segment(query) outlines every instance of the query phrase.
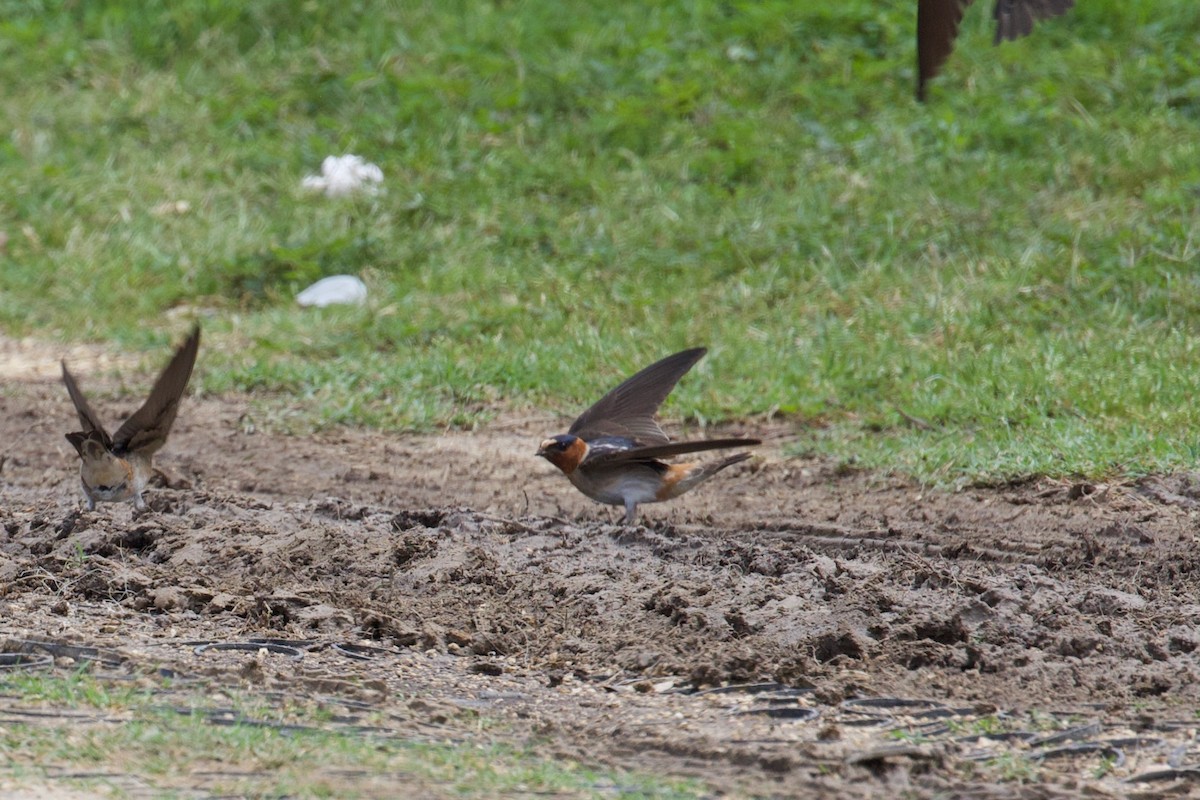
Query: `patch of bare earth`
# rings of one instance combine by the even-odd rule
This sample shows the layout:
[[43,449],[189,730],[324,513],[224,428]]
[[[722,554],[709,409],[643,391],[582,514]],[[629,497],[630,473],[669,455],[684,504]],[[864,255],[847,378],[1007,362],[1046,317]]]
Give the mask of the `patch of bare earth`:
[[[820,461],[786,458],[780,430],[768,430],[758,456],[675,503],[644,507],[642,528],[617,527],[618,510],[592,504],[532,452],[540,438],[564,426],[547,414],[474,432],[421,436],[343,430],[304,438],[263,434],[239,399],[189,399],[160,462],[166,483],[150,492],[153,512],[134,520],[128,504],[80,514],[73,453],[62,435],[73,422],[66,394],[55,382],[9,383],[0,399],[0,641],[13,651],[34,640],[112,650],[124,669],[162,667],[265,692],[306,693],[383,712],[396,735],[462,738],[479,735],[475,714],[500,723],[486,735],[590,763],[700,778],[719,793],[837,797],[1160,797],[1200,791],[1195,739],[1200,682],[1196,485],[1184,476],[1116,488],[1051,482],[944,494],[883,475],[839,471]],[[292,640],[301,655],[195,650],[196,641],[243,642],[255,637]],[[128,402],[98,402],[113,419],[132,409]],[[182,776],[203,789],[204,776]]]

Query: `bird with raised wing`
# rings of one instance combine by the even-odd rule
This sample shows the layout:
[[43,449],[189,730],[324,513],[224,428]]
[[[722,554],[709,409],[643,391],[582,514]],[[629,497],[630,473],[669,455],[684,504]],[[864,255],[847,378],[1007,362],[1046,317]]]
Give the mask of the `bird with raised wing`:
[[[917,41],[918,66],[917,99],[922,101],[926,100],[926,85],[939,71],[952,51],[965,10],[973,0],[918,0]],[[997,0],[993,13],[996,24],[994,44],[1019,38],[1030,34],[1036,21],[1061,15],[1074,6],[1074,0]]]
[[635,523],[638,504],[667,501],[686,493],[725,468],[750,458],[748,451],[707,463],[668,463],[660,459],[682,454],[761,444],[760,439],[732,438],[671,442],[653,417],[681,377],[708,351],[702,347],[678,352],[652,364],[617,386],[575,420],[568,432],[544,440],[536,453],[561,470],[578,490],[597,502],[625,507],[624,524]]
[[146,401],[110,436],[98,417],[90,407],[64,361],[62,365],[63,380],[76,410],[82,430],[66,434],[66,438],[75,448],[81,459],[80,478],[88,510],[95,510],[97,501],[118,502],[132,499],[138,512],[147,509],[142,494],[152,473],[151,458],[165,443],[193,369],[200,341],[200,330],[198,324],[176,352],[156,381]]

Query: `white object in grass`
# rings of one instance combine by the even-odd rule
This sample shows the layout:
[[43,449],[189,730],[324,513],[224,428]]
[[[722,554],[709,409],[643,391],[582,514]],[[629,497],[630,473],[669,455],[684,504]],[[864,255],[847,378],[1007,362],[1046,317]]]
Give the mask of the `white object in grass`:
[[324,278],[311,285],[297,295],[297,301],[301,306],[318,308],[336,304],[363,304],[367,298],[367,286],[358,278],[351,275],[337,275]]
[[322,162],[320,175],[309,175],[303,179],[302,184],[304,188],[321,191],[328,197],[338,197],[350,195],[358,192],[373,194],[378,192],[383,179],[383,174],[380,168],[356,155],[348,154],[341,156],[327,156]]

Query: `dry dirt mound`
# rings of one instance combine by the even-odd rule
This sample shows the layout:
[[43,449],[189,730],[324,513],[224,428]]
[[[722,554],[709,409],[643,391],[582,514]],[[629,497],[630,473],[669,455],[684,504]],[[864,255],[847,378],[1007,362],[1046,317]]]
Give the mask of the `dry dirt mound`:
[[[161,461],[166,484],[151,491],[153,512],[134,520],[127,505],[79,515],[70,447],[61,436],[71,418],[65,394],[54,384],[19,384],[0,400],[0,435],[9,444],[0,483],[0,631],[16,650],[29,640],[114,647],[128,664],[168,664],[181,671],[215,670],[214,654],[198,655],[187,641],[292,640],[303,656],[248,678],[238,650],[229,653],[228,679],[295,688],[314,680],[376,680],[380,701],[421,692],[431,707],[469,707],[509,719],[518,735],[591,760],[701,776],[720,789],[851,797],[906,790],[913,796],[1148,796],[1195,787],[1194,713],[1197,703],[1197,492],[1186,477],[1121,488],[1047,483],[945,494],[883,476],[840,471],[818,462],[786,458],[776,430],[759,458],[729,471],[679,502],[645,508],[646,526],[628,530],[608,523],[616,512],[591,504],[531,453],[539,438],[562,424],[544,415],[473,433],[420,437],[353,432],[298,438],[259,434],[252,410],[237,400],[191,401]],[[1012,753],[1032,757],[1036,785],[1020,785],[999,767]],[[383,648],[387,658],[354,659],[345,652],[366,645]],[[430,712],[403,707],[404,718],[428,725]]]

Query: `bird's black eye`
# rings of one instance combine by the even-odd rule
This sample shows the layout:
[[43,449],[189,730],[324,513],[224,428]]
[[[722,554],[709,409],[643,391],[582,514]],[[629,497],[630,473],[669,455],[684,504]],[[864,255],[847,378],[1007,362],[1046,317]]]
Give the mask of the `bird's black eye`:
[[560,451],[564,451],[567,449],[568,445],[566,442],[560,441],[556,443],[556,449]]

